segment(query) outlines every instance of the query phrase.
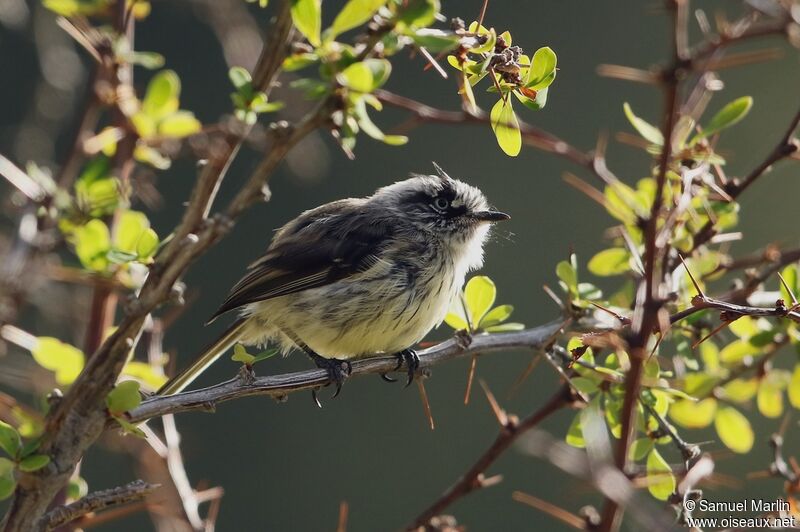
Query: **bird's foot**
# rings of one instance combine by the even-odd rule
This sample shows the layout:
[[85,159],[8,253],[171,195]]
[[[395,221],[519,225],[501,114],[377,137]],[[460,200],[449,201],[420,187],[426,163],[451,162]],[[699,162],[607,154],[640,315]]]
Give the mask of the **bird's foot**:
[[[342,384],[352,372],[352,363],[348,360],[332,358],[326,358],[315,354],[310,355],[317,367],[326,371],[331,382],[336,386],[336,391],[331,398],[336,398],[339,394],[341,390]],[[312,390],[312,397],[316,405],[321,408],[322,405],[318,397],[316,388]]]
[[[395,355],[398,360],[395,371],[401,368],[404,363],[406,364],[408,376],[406,386],[407,387],[412,383],[416,372],[419,368],[420,361],[419,357],[415,351],[411,349],[405,349],[395,354]],[[388,382],[396,382],[396,379],[390,377],[385,373],[380,375],[382,379]]]
[[473,340],[472,334],[468,330],[464,329],[462,330],[456,331],[454,338],[456,345],[462,350],[466,350],[471,344]]

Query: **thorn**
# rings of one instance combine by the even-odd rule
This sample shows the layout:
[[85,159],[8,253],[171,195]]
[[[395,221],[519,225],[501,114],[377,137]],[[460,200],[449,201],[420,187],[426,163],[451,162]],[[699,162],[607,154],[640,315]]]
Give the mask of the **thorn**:
[[784,288],[787,292],[791,298],[793,308],[798,305],[798,301],[795,295],[788,285],[783,277],[780,272],[776,272]]
[[346,532],[347,528],[348,519],[349,513],[349,506],[347,501],[341,501],[339,508],[339,513],[336,532]]
[[438,62],[428,51],[424,46],[419,46],[419,50],[426,59],[431,66],[440,74],[442,78],[447,79],[449,78],[447,73]]
[[318,395],[317,388],[313,388],[311,392],[312,394],[312,399],[318,408],[322,409],[324,407],[323,406],[319,399]]
[[478,481],[481,488],[488,488],[496,485],[502,482],[503,478],[501,474],[494,475],[488,478],[483,474],[479,474]]
[[512,499],[518,502],[525,504],[543,512],[577,530],[586,530],[586,521],[577,515],[573,514],[562,508],[532,495],[519,491],[514,491],[512,495]]
[[476,369],[477,355],[473,355],[471,361],[465,393],[464,400],[464,405],[468,405],[470,397],[471,391]]
[[693,350],[695,348],[713,336],[726,327],[735,320],[725,320],[718,326],[707,335],[700,340],[691,345]]
[[541,360],[541,355],[536,353],[531,359],[528,365],[522,373],[520,374],[512,385],[507,394],[507,398],[511,398],[516,392],[519,388],[527,379]]
[[703,300],[706,300],[706,297],[703,291],[689,269],[682,255],[679,253],[678,255],[692,283],[699,296],[701,296]]
[[630,318],[621,315],[616,312],[597,303],[590,301],[591,304],[601,310],[606,312],[611,315],[619,321],[624,325],[630,325],[632,322]]
[[503,427],[507,427],[509,423],[509,418],[506,412],[499,405],[494,396],[483,379],[478,380],[483,389],[492,410],[499,424]]
[[430,405],[424,384],[424,379],[420,378],[416,380],[418,387],[424,411],[429,423],[430,430],[435,430],[435,424]]
[[544,291],[557,305],[561,309],[565,308],[563,301],[552,291],[547,284],[543,284],[542,287]]
[[487,9],[489,0],[484,0],[478,21],[478,25],[479,27],[484,24],[483,23],[484,19]]

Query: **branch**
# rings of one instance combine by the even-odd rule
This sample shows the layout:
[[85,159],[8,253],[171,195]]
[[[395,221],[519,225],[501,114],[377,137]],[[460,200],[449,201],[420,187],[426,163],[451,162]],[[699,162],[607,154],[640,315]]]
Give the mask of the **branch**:
[[[599,153],[595,154],[584,152],[557,136],[525,122],[520,121],[519,127],[523,142],[533,147],[562,157],[590,171],[604,183],[617,180],[615,176],[606,168],[604,159]],[[373,94],[384,103],[412,112],[414,122],[449,124],[491,124],[490,116],[482,109],[472,112],[466,110],[458,111],[450,111],[435,108],[420,102],[379,88]]]
[[[663,84],[665,100],[662,127],[664,143],[661,153],[656,178],[656,186],[653,204],[644,231],[644,278],[635,302],[638,312],[634,312],[633,336],[630,342],[630,368],[626,375],[625,390],[621,415],[621,434],[616,446],[614,459],[616,467],[624,473],[628,463],[629,448],[635,429],[636,409],[639,399],[648,341],[654,330],[661,330],[665,320],[661,319],[664,300],[661,290],[662,281],[665,270],[663,266],[658,272],[658,256],[666,256],[667,244],[660,250],[657,245],[658,225],[663,206],[663,194],[667,173],[672,157],[672,138],[677,118],[679,103],[679,88],[683,66],[686,60],[687,34],[686,20],[687,0],[671,0],[668,4],[671,9],[673,20],[672,43],[673,51],[672,64],[663,74]],[[599,529],[604,532],[618,529],[621,516],[619,503],[608,498],[602,513],[602,519]]]
[[506,420],[494,441],[483,453],[463,476],[426,509],[416,517],[406,530],[415,530],[426,527],[432,518],[440,514],[448,507],[461,498],[476,490],[485,486],[484,473],[519,437],[535,427],[543,420],[562,408],[571,405],[574,401],[568,384],[563,384],[545,404],[528,417],[521,421],[512,416],[507,416]]
[[160,487],[158,484],[150,484],[138,479],[123,486],[106,490],[94,492],[71,504],[55,508],[43,516],[41,522],[41,528],[47,531],[57,529],[90,513],[110,507],[140,500],[144,498],[149,494]]
[[[140,406],[129,412],[130,422],[138,423],[154,417],[194,410],[212,411],[217,403],[254,395],[265,395],[278,398],[294,392],[316,388],[330,384],[325,370],[314,369],[305,371],[249,379],[238,377],[210,387],[169,396],[157,396],[144,400]],[[456,340],[451,339],[419,352],[420,362],[420,371],[452,359],[512,349],[541,349],[547,346],[564,327],[564,322],[559,320],[524,331],[475,336],[467,348],[461,348]],[[351,377],[405,370],[397,367],[396,357],[378,356],[353,361]]]
[[[762,162],[758,165],[740,182],[731,183],[725,190],[732,200],[736,199],[757,180],[764,175],[776,163],[791,156],[798,151],[799,146],[797,140],[793,139],[794,133],[800,123],[800,108],[791,121],[785,133],[777,144]],[[713,221],[709,219],[704,226],[695,235],[692,249],[690,254],[713,238],[716,233]]]

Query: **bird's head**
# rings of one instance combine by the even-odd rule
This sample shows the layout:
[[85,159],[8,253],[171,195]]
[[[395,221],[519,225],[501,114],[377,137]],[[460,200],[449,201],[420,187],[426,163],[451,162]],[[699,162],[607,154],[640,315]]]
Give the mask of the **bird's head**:
[[490,224],[509,219],[509,215],[491,208],[483,193],[477,188],[450,177],[434,162],[437,175],[414,175],[410,178],[379,189],[370,200],[383,208],[391,215],[413,225],[416,229],[434,234],[453,244],[461,244],[480,236],[481,242],[487,234]]

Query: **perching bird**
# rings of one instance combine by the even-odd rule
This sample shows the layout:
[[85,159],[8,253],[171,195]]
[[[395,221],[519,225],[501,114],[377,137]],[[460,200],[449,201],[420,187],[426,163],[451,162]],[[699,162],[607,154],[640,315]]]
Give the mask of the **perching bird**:
[[212,318],[236,309],[241,316],[204,354],[160,390],[164,396],[180,392],[234,344],[257,345],[277,342],[284,354],[297,347],[306,352],[319,367],[326,370],[339,391],[353,359],[385,352],[398,356],[398,370],[405,361],[410,384],[420,360],[411,348],[443,320],[453,300],[458,297],[467,272],[483,266],[483,248],[491,223],[509,219],[509,215],[491,209],[480,189],[451,178],[434,162],[437,175],[417,175],[377,190],[371,197],[338,200],[305,212],[277,231],[265,255],[249,266],[249,272],[236,284]]

